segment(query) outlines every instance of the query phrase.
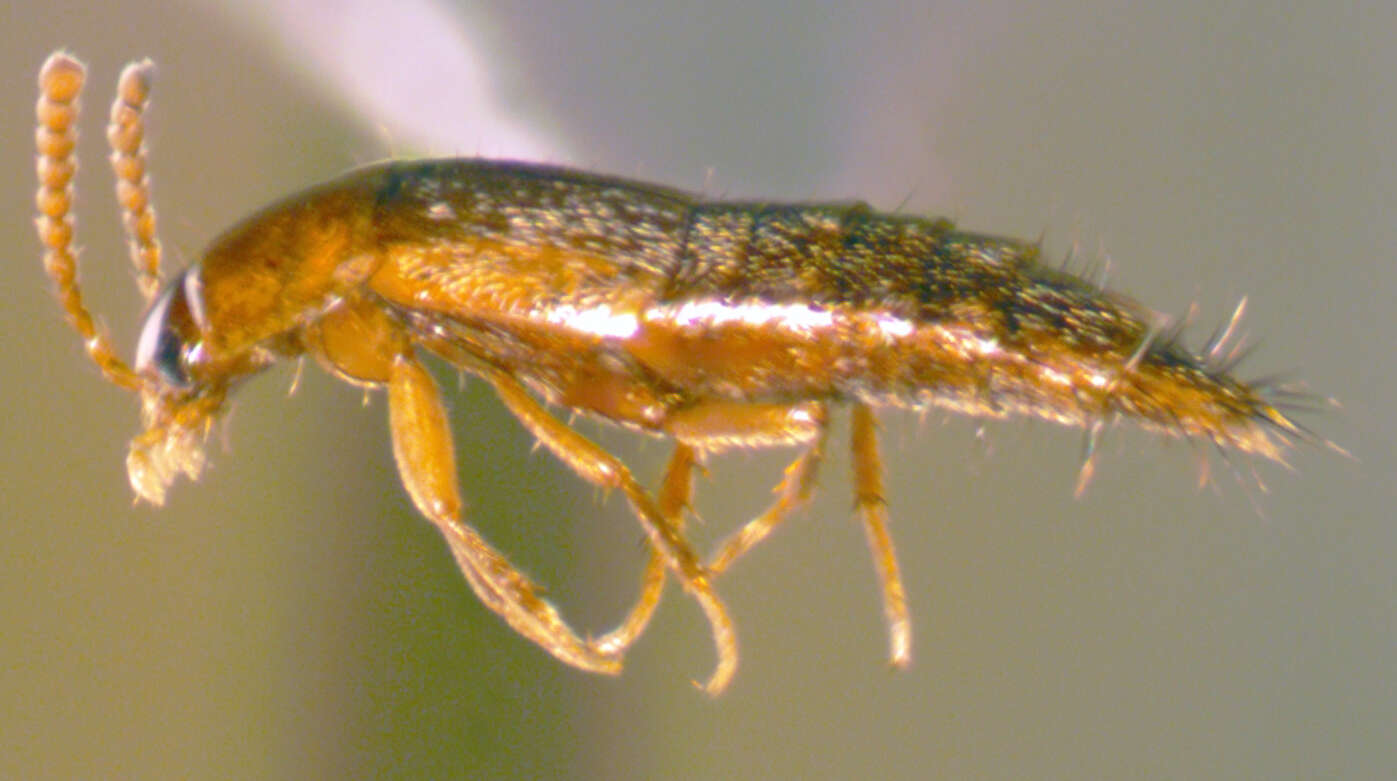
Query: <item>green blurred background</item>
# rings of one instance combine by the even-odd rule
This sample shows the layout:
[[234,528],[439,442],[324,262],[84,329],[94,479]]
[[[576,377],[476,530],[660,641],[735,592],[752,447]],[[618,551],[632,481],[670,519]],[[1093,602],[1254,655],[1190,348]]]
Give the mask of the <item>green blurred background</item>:
[[[10,3],[0,21],[4,109],[0,111],[0,226],[10,258],[0,268],[1,473],[8,479],[0,516],[0,777],[158,777],[995,778],[1388,776],[1397,758],[1397,527],[1394,523],[1393,336],[1397,12],[1349,3],[1191,2],[1142,9],[1131,3],[797,4],[597,2],[578,12],[533,3],[421,4],[437,21],[367,4],[264,3],[234,11],[213,2]],[[1345,407],[1307,421],[1354,452],[1356,463],[1309,448],[1295,454],[1296,472],[1259,464],[1271,492],[1255,500],[1219,465],[1217,491],[1195,491],[1191,449],[1128,431],[1109,434],[1096,480],[1083,500],[1072,499],[1080,434],[1040,424],[997,424],[886,415],[889,499],[916,624],[914,668],[890,673],[873,569],[850,508],[846,458],[836,453],[816,504],[721,580],[743,642],[742,669],[728,694],[711,702],[688,685],[711,671],[711,646],[701,614],[672,590],[620,679],[593,678],[558,665],[482,609],[396,483],[382,404],[309,368],[294,397],[288,366],[243,389],[202,482],[177,485],[166,508],[133,507],[121,460],[137,425],[135,400],[100,382],[52,302],[31,227],[34,73],[53,48],[67,47],[91,65],[79,200],[86,290],[121,345],[133,345],[139,308],[118,234],[101,130],[121,63],[148,55],[160,64],[152,126],[156,202],[171,265],[184,265],[216,231],[275,198],[387,153],[521,154],[723,195],[801,200],[863,197],[879,208],[951,215],[976,230],[1046,239],[1056,257],[1077,241],[1090,259],[1111,256],[1112,285],[1176,315],[1198,302],[1203,333],[1249,294],[1248,328],[1262,344],[1243,368],[1261,374],[1294,369]],[[450,394],[464,487],[480,530],[544,583],[578,625],[602,631],[629,605],[644,557],[636,526],[617,500],[605,502],[538,452],[478,382]],[[709,544],[762,506],[787,454],[721,458],[700,488],[701,536]],[[468,99],[468,62],[527,140],[448,120],[486,118]],[[653,480],[666,446],[588,426]],[[431,100],[370,109],[364,95],[376,79],[398,96],[425,88]]]

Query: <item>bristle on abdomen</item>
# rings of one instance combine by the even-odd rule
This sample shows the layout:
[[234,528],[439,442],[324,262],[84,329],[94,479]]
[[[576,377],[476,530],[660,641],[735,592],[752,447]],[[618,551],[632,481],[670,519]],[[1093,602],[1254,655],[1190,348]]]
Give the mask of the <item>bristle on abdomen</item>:
[[[1233,372],[1243,353],[1236,336],[1245,301],[1199,352],[1186,348],[1171,321],[1118,294],[1107,292],[1073,275],[1036,263],[1036,247],[1006,240],[955,234],[958,252],[937,254],[921,270],[916,314],[907,333],[870,349],[873,357],[860,367],[862,377],[848,377],[848,388],[867,401],[918,406],[930,404],[973,416],[997,418],[1024,415],[1087,429],[1093,433],[1114,422],[1133,422],[1149,430],[1284,462],[1286,452],[1297,439],[1322,442],[1277,408],[1290,392],[1238,379]],[[886,322],[890,309],[885,305],[864,312],[864,320]],[[968,251],[966,247],[991,244],[993,251]],[[947,279],[962,282],[947,296]]]

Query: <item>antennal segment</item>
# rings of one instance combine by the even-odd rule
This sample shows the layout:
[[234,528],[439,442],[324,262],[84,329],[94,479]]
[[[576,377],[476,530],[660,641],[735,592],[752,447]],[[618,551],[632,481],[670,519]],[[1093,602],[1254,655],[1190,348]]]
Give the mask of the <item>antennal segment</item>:
[[74,220],[71,214],[73,199],[72,181],[77,167],[75,152],[77,133],[75,125],[79,112],[78,101],[85,77],[84,65],[62,52],[54,52],[43,65],[39,78],[40,95],[36,108],[37,121],[36,140],[37,153],[36,168],[39,185],[36,195],[36,227],[44,252],[44,266],[54,285],[69,324],[83,339],[87,353],[110,382],[133,391],[142,389],[142,381],[114,351],[105,333],[99,331],[83,301],[79,287],[75,252],[73,248]]
[[131,259],[138,273],[137,284],[147,304],[151,302],[160,287],[160,269],[161,249],[156,230],[156,217],[151,202],[144,129],[144,113],[148,103],[155,65],[148,59],[127,64],[119,78],[106,135],[111,149],[110,161],[116,178],[116,195],[121,208],[123,226]]

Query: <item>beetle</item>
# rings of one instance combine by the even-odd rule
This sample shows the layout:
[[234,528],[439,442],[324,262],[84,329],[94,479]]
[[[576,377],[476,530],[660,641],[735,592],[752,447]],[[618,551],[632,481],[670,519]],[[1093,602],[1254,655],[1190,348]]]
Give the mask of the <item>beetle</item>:
[[[507,624],[564,662],[588,671],[613,674],[655,610],[668,572],[699,602],[711,626],[719,661],[703,688],[714,695],[728,686],[738,663],[735,629],[712,581],[809,498],[824,451],[831,404],[850,405],[855,511],[866,531],[881,583],[893,664],[910,661],[911,624],[885,508],[875,411],[878,407],[939,408],[980,417],[1031,416],[1087,430],[1079,490],[1092,473],[1095,440],[1105,425],[1125,418],[1157,432],[1280,461],[1294,440],[1312,436],[1281,411],[1290,390],[1234,378],[1236,314],[1199,352],[1184,348],[1168,321],[1132,301],[1041,263],[1037,244],[959,230],[950,220],[880,213],[861,203],[718,202],[656,185],[547,165],[475,159],[395,160],[366,166],[268,206],[217,237],[196,263],[164,280],[147,175],[143,123],[154,66],[135,62],[121,74],[108,134],[126,234],[148,308],[132,365],[121,360],[86,308],[77,282],[71,210],[77,104],[86,71],[76,59],[57,51],[39,73],[37,224],[46,266],[68,320],[107,380],[140,396],[144,429],[131,443],[126,465],[136,495],[158,506],[177,477],[198,478],[209,431],[237,385],[277,362],[308,355],[349,384],[387,391],[393,451],[403,485],[417,509],[441,531],[470,587]],[[425,352],[485,381],[535,439],[590,484],[623,493],[647,537],[650,554],[637,603],[614,631],[593,639],[574,631],[529,580],[462,518],[452,440],[439,389],[422,362]],[[694,469],[712,452],[781,446],[799,447],[770,506],[704,559],[683,533]],[[656,492],[643,488],[624,463],[553,416],[543,402],[675,441],[674,451]]]

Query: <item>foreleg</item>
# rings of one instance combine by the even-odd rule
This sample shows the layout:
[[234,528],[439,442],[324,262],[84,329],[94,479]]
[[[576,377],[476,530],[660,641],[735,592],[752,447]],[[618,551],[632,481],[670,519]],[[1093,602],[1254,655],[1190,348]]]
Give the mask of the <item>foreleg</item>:
[[620,670],[619,656],[580,638],[560,617],[555,608],[539,596],[537,587],[496,551],[472,527],[461,520],[462,503],[458,491],[453,442],[436,382],[412,355],[404,353],[393,361],[388,380],[390,419],[394,454],[405,487],[419,511],[437,526],[446,539],[461,570],[479,598],[514,629],[562,661],[588,671],[617,675]]

